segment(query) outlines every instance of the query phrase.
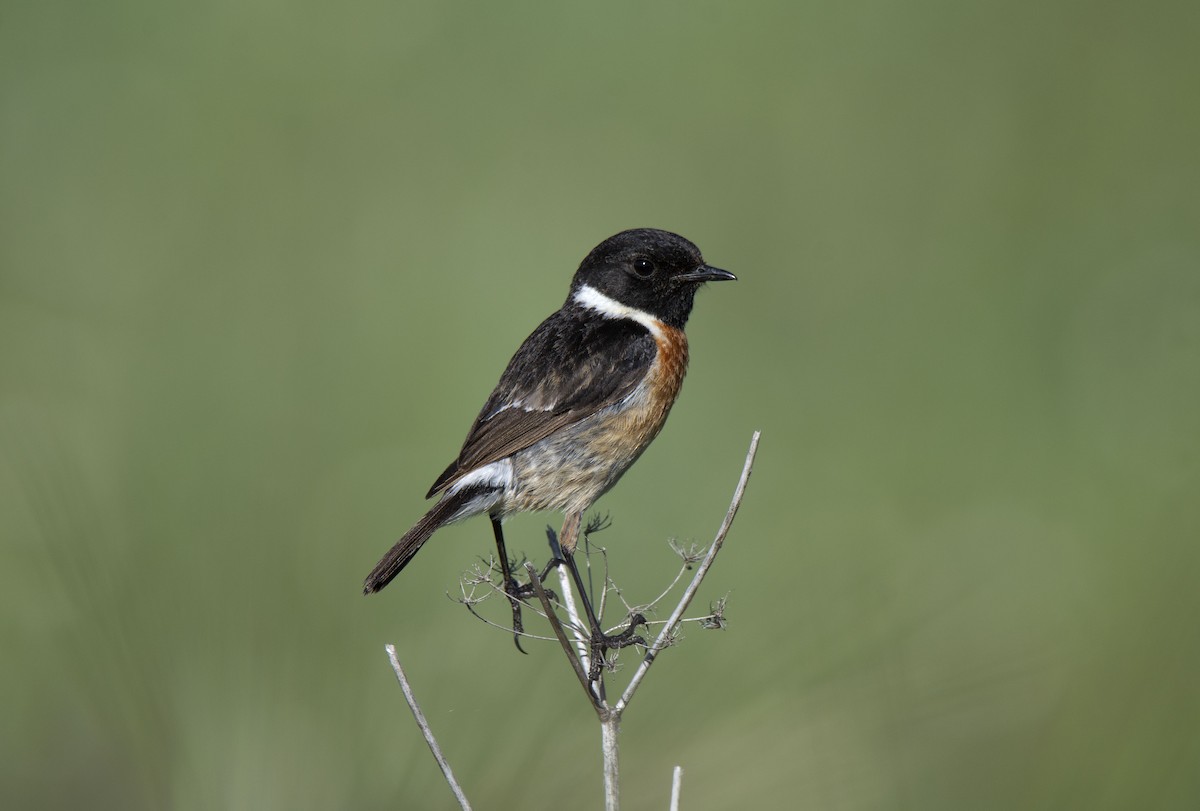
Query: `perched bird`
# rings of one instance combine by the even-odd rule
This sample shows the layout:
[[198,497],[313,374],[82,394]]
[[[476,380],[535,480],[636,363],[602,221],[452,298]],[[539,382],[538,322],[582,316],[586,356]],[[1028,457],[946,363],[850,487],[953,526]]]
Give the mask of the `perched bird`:
[[[510,600],[517,592],[504,547],[501,520],[514,513],[549,510],[566,513],[558,543],[570,565],[584,513],[621,478],[659,432],[680,390],[688,362],[688,345],[684,330],[697,291],[704,282],[736,279],[732,273],[707,265],[695,245],[677,234],[655,229],[633,229],[616,234],[592,249],[575,272],[565,304],[537,327],[516,352],[469,431],[458,456],[433,483],[426,498],[441,494],[438,502],[383,557],[365,580],[364,593],[379,592],[401,571],[436,530],[449,523],[482,513],[490,515]],[[514,600],[514,631],[519,628],[519,614]]]

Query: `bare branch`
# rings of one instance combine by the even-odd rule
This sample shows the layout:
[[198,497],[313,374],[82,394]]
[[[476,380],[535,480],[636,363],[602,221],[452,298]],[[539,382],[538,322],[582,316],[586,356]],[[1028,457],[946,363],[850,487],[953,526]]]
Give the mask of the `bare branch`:
[[[512,634],[512,629],[506,625],[502,625],[485,617],[475,610],[473,605],[466,603],[462,603],[473,616],[487,626],[508,633]],[[521,631],[519,635],[522,639],[526,639],[538,641],[553,641],[553,637],[545,636],[532,633],[528,631]],[[541,609],[533,609],[538,616],[544,616]],[[523,600],[522,605],[529,606]]]
[[[565,565],[559,565],[558,570],[562,597],[561,601],[567,612],[580,662],[585,672],[590,672],[590,652],[589,641],[575,601],[573,587]],[[601,685],[600,699],[604,698],[603,689]]]
[[[576,606],[574,587],[563,566],[559,567],[562,596],[553,602],[536,569],[527,561],[523,564],[540,605],[524,603],[532,610],[546,617],[578,680],[601,722],[606,808],[615,811],[619,802],[618,741],[620,720],[632,697],[660,652],[677,641],[682,622],[699,622],[703,628],[724,628],[725,596],[711,603],[707,615],[689,618],[684,615],[720,551],[743,499],[759,444],[760,432],[755,431],[731,503],[711,545],[704,552],[694,543],[685,548],[677,542],[671,543],[683,564],[670,586],[649,604],[647,611],[664,599],[683,578],[684,572],[696,566],[695,573],[676,606],[645,654],[619,701],[613,707],[608,704],[602,672],[594,681],[587,675],[593,671],[591,640]],[[392,645],[386,645],[388,656],[416,721],[461,807],[469,810],[470,806],[441,751],[415,698]],[[485,566],[477,566],[460,581],[462,596],[456,600],[489,626],[501,627],[481,616],[474,608],[493,594],[504,594],[492,579],[495,572],[494,561],[484,561]],[[602,585],[599,601],[602,615],[610,589],[630,613],[634,610],[609,578],[607,558],[604,547],[592,548],[603,558]],[[671,808],[677,811],[680,798],[682,769],[676,765],[673,777]],[[605,524],[598,518],[588,524],[587,532],[599,531]],[[554,602],[567,612],[567,621],[560,620]],[[611,669],[610,663],[602,660],[597,670]],[[553,546],[553,530],[548,530]],[[592,575],[589,555],[589,580]],[[549,638],[525,634],[531,638]]]
[[445,758],[419,705],[405,673],[398,659],[394,645],[386,644],[385,648],[393,669],[412,713],[445,778],[463,811],[471,811],[471,807],[461,787],[456,780],[449,763]]
[[605,795],[605,811],[619,811],[619,715],[613,713],[601,719],[601,744],[603,760],[603,776]]
[[575,672],[580,683],[601,720],[605,719],[608,709],[593,691],[588,678],[579,657],[572,648],[561,622],[554,611],[536,570],[531,563],[526,562],[525,567],[531,583],[537,596],[541,602],[551,626]]
[[[644,610],[648,610],[656,608],[659,603],[666,598],[669,593],[674,590],[683,577],[685,573],[691,569],[693,563],[681,554],[684,561],[684,565],[682,565],[674,578],[663,590],[660,594],[647,603]],[[676,547],[673,541],[668,543],[678,554],[679,550]],[[697,560],[701,559],[703,555],[698,555]],[[631,606],[629,610],[633,610]]]
[[613,710],[618,717],[622,713],[659,653],[673,636],[683,615],[713,563],[722,546],[740,506],[752,469],[761,433],[755,430],[752,438],[741,475],[737,485],[729,508],[711,547],[662,631],[647,650],[640,665]]

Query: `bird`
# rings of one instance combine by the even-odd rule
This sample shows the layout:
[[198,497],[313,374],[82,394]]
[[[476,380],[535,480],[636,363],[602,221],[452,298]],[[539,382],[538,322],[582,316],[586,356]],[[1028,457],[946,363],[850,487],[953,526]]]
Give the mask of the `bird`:
[[[364,580],[364,594],[376,593],[389,584],[439,528],[475,515],[489,515],[514,616],[514,639],[520,626],[516,587],[504,545],[502,521],[512,514],[553,510],[565,514],[557,543],[583,592],[572,558],[585,512],[620,479],[660,432],[679,393],[689,363],[688,341],[684,331],[699,287],[708,282],[736,280],[734,274],[707,264],[695,244],[676,233],[650,228],[627,229],[604,240],[588,253],[573,275],[565,304],[542,322],[517,349],[468,432],[459,454],[435,480],[426,497],[441,496],[425,515],[393,545]],[[593,631],[601,633],[588,604]]]

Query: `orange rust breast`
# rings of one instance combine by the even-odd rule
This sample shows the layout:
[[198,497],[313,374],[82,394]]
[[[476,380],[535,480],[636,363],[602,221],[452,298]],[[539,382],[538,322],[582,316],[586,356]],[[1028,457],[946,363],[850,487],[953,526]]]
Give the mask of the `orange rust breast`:
[[569,512],[585,510],[615,483],[659,433],[681,388],[688,361],[688,343],[682,330],[659,323],[652,332],[657,344],[657,355],[643,380],[627,398],[604,409],[577,424],[556,433],[514,456],[514,488],[499,507],[500,514],[547,509],[559,509]]
[[648,372],[643,384],[645,393],[620,414],[625,424],[621,431],[630,441],[633,459],[637,456],[659,433],[680,391],[688,363],[688,341],[683,331],[660,322],[655,337],[657,348],[657,357]]
[[669,410],[681,388],[688,364],[688,340],[683,330],[660,323],[661,333],[655,337],[658,348],[657,362],[651,372],[654,377],[651,384],[653,390],[652,399],[656,405],[660,404],[665,410]]

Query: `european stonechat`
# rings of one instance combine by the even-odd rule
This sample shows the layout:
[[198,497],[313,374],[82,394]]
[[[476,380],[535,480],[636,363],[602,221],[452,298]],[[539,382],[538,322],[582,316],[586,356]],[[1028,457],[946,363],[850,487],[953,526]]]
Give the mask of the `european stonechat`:
[[[364,594],[381,590],[400,572],[435,531],[446,524],[486,512],[491,519],[510,600],[516,591],[503,541],[501,520],[514,513],[548,510],[566,513],[558,541],[570,565],[585,511],[617,482],[659,433],[680,390],[688,362],[688,343],[684,331],[698,289],[704,282],[734,280],[732,273],[707,265],[695,244],[676,234],[656,229],[625,230],[603,241],[588,254],[574,275],[565,304],[537,327],[516,352],[469,431],[458,456],[433,483],[426,498],[441,493],[441,498],[382,558],[365,580]],[[514,631],[520,627],[514,600]]]

